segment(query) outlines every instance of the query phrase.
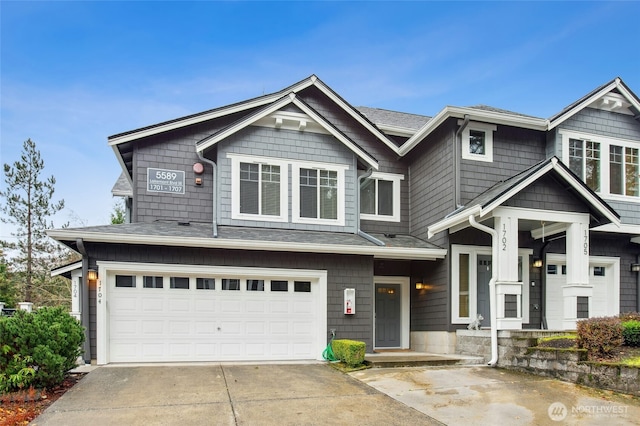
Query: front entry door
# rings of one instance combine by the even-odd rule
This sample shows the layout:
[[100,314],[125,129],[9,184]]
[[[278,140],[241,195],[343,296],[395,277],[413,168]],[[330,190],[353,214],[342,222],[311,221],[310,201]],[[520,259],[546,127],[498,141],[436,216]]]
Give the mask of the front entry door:
[[485,255],[477,255],[477,310],[478,314],[482,315],[484,319],[480,322],[483,327],[489,327],[491,324],[490,309],[490,296],[489,285],[492,275],[492,265],[491,256]]
[[390,347],[401,347],[401,285],[397,284],[375,284],[375,295],[375,345],[377,348]]

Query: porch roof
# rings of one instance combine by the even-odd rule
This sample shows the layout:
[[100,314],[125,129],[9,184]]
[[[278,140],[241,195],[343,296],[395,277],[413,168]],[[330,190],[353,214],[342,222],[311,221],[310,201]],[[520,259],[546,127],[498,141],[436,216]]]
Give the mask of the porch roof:
[[378,258],[416,260],[433,260],[445,258],[446,250],[433,244],[409,235],[370,234],[383,242],[386,246],[379,246],[354,233],[347,233],[227,226],[218,226],[218,236],[213,238],[213,227],[211,223],[183,223],[170,221],[148,223],[138,223],[49,230],[47,235],[75,250],[79,240],[86,242],[121,244],[151,245],[269,251],[367,255]]
[[504,181],[498,183],[472,200],[464,207],[435,223],[428,228],[429,239],[437,233],[461,224],[467,221],[470,215],[481,217],[485,217],[509,199],[548,173],[553,173],[567,184],[568,188],[588,205],[593,215],[610,222],[616,226],[620,226],[620,218],[617,212],[612,208],[564,165],[558,158],[554,156],[541,162],[518,174]]

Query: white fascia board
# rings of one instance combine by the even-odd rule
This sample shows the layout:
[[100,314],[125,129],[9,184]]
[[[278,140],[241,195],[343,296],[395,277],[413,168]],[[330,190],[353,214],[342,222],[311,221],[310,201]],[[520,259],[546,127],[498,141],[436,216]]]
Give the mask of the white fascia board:
[[375,123],[378,128],[388,134],[397,136],[406,137],[411,137],[416,133],[416,129],[413,129],[400,126],[396,126],[387,124],[379,123]]
[[220,141],[249,126],[255,122],[277,111],[292,102],[293,98],[295,98],[295,94],[291,93],[268,106],[258,113],[231,126],[215,135],[204,139],[197,143],[196,147],[197,151],[202,152],[206,149],[214,145]]
[[617,227],[620,227],[620,219],[606,207],[607,206],[596,197],[594,197],[592,193],[585,189],[584,185],[581,181],[577,181],[573,175],[568,172],[562,167],[558,165],[557,160],[552,161],[552,163],[554,168],[564,179],[594,207],[604,216],[611,221],[611,224]]
[[622,234],[637,235],[640,239],[640,225],[628,224],[620,224],[619,226],[615,226],[615,225],[611,223],[596,227],[591,229],[591,231],[601,232],[616,233]]
[[61,275],[67,272],[73,271],[82,268],[82,261],[81,261],[74,263],[61,268],[51,270],[51,275],[52,277]]
[[271,105],[255,115],[234,125],[210,138],[206,138],[199,142],[196,149],[201,152],[213,145],[237,132],[242,129],[276,112],[288,104],[294,104],[317,123],[373,168],[377,170],[379,166],[377,161],[332,126],[322,117],[298,99],[293,92]]
[[398,153],[400,156],[404,156],[410,151],[418,144],[429,134],[436,128],[442,124],[449,116],[449,107],[446,107],[433,117],[421,128],[412,136],[398,149]]
[[307,106],[307,105],[296,98],[291,101],[337,139],[339,140],[353,152],[368,163],[372,167],[377,171],[379,167],[378,162],[374,159],[371,156],[356,145],[349,139],[339,132],[321,116]]
[[584,100],[579,104],[568,110],[552,122],[549,122],[548,130],[551,130],[561,124],[568,119],[604,95],[609,92],[614,88],[623,89],[619,83],[619,79],[617,79],[610,84],[588,98]]
[[378,129],[365,119],[352,107],[339,97],[334,94],[332,90],[327,87],[322,81],[315,79],[313,84],[328,97],[368,130],[374,135],[395,153],[398,154],[398,147],[391,141]]
[[470,121],[488,122],[488,123],[512,126],[522,128],[544,131],[546,131],[548,126],[548,120],[539,118],[522,116],[483,110],[472,108],[447,106],[437,114],[400,147],[399,151],[399,155],[404,156],[417,145],[427,136],[444,122],[447,118],[462,118],[469,116]]
[[[240,103],[227,107],[223,107],[209,113],[202,114],[168,123],[155,126],[151,128],[133,132],[129,134],[123,135],[109,140],[109,145],[115,145],[137,139],[161,133],[213,119],[243,111],[271,103],[285,95],[285,91],[281,91],[260,98]],[[297,85],[289,88],[289,91],[295,93],[312,85],[316,80],[315,76],[304,80]]]
[[635,237],[631,239],[632,244],[633,243],[640,244],[640,235],[639,237]]
[[117,197],[133,197],[133,192],[131,191],[112,191],[112,196]]
[[443,259],[446,255],[446,249],[434,249],[378,246],[366,246],[331,244],[323,244],[228,239],[203,237],[187,237],[117,234],[58,229],[47,231],[47,235],[56,240],[75,240],[80,238],[88,242],[115,243],[190,247],[272,251],[324,253],[329,254],[348,254],[373,256],[377,258],[415,260],[430,260]]
[[535,173],[519,183],[519,184],[513,187],[508,191],[503,194],[491,203],[483,207],[480,216],[483,217],[485,216],[501,205],[513,196],[537,180],[543,175],[547,173],[553,166],[552,162],[549,163]]
[[428,227],[428,239],[432,238],[434,235],[447,229],[449,229],[466,221],[470,215],[477,215],[481,213],[482,209],[480,205],[476,205],[469,208],[467,208],[456,214],[440,221],[435,223]]
[[616,77],[616,87],[619,91],[626,99],[629,103],[633,105],[636,109],[640,111],[640,104],[632,94],[621,84],[620,83],[620,79]]
[[116,145],[111,145],[117,159],[120,165],[122,170],[130,184],[133,189],[133,186],[132,177],[131,177],[118,148]]

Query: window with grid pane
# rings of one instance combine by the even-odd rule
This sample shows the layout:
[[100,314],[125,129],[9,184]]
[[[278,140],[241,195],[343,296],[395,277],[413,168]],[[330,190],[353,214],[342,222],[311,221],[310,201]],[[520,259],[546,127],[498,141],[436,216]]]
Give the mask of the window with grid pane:
[[280,166],[275,165],[252,163],[240,162],[240,213],[261,215],[280,216]]
[[300,168],[300,217],[309,218],[332,219],[337,219],[338,211],[338,201],[337,197],[338,179],[337,171]]

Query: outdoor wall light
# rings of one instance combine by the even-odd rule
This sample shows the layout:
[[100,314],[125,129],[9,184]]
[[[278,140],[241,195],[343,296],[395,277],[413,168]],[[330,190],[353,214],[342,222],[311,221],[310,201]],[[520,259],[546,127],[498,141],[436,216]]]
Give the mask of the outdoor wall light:
[[415,288],[418,290],[421,290],[426,288],[426,285],[421,282],[419,282],[415,284]]
[[640,272],[640,264],[636,263],[632,263],[630,266],[630,271],[633,272]]
[[538,258],[534,258],[532,265],[535,268],[541,268],[543,266],[543,262],[542,259]]
[[87,280],[92,281],[97,281],[98,277],[97,271],[93,269],[89,269],[87,272]]

